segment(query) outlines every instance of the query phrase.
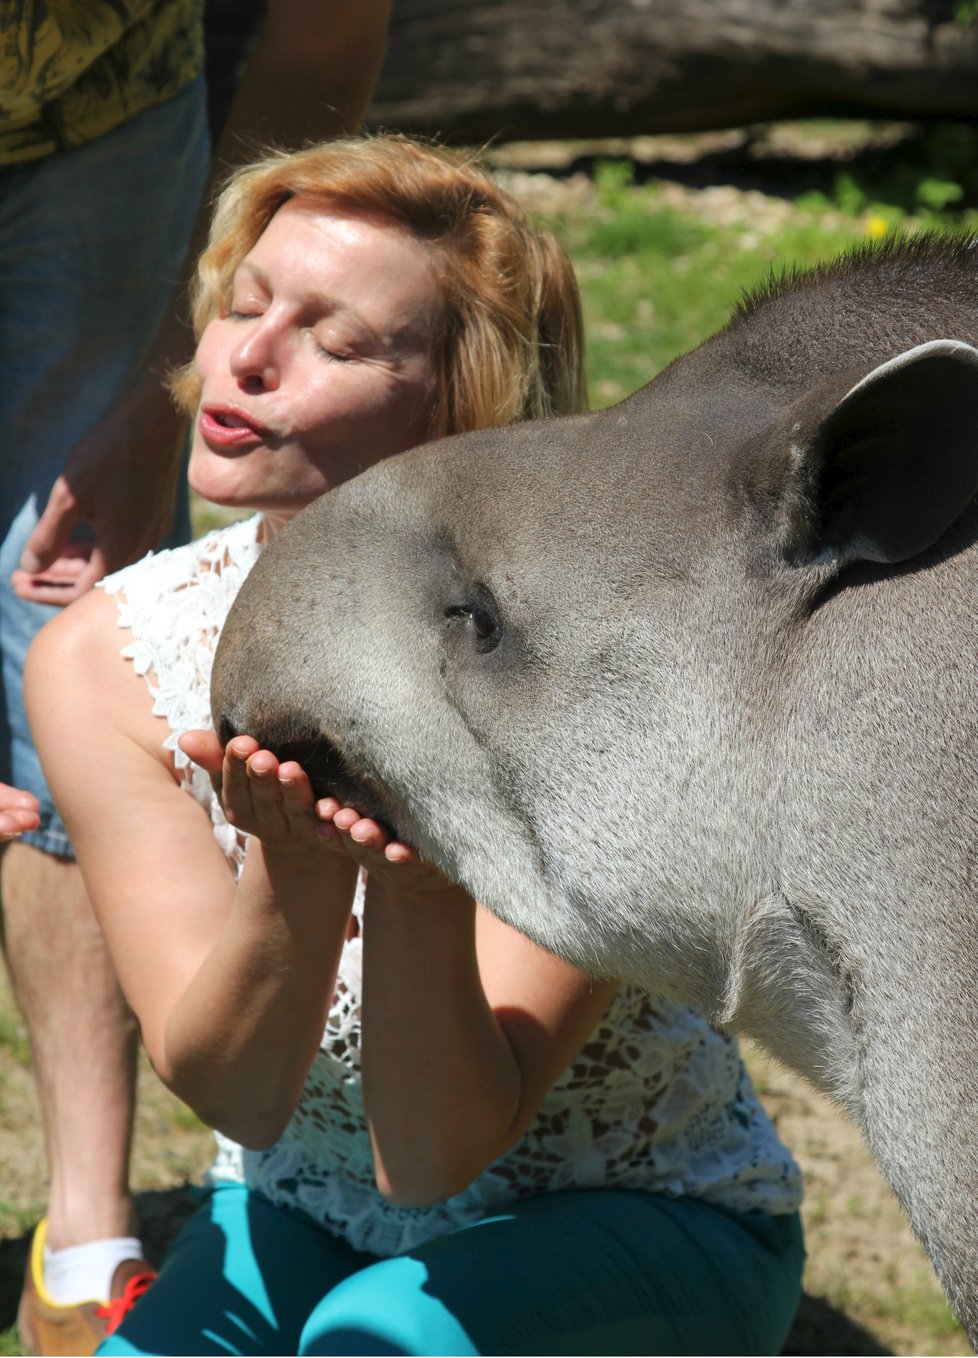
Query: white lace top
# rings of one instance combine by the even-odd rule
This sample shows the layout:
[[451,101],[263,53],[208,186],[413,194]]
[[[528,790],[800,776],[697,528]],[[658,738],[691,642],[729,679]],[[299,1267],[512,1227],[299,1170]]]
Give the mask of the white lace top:
[[[714,1031],[700,1014],[623,986],[580,1055],[557,1081],[523,1139],[456,1196],[433,1206],[408,1210],[387,1203],[375,1188],[359,1078],[359,1009],[362,940],[354,936],[343,948],[334,1006],[295,1113],[281,1141],[265,1152],[248,1151],[219,1135],[212,1179],[244,1181],[277,1204],[302,1211],[361,1250],[388,1256],[503,1207],[516,1197],[564,1188],[609,1185],[700,1197],[735,1210],[795,1211],[801,1199],[801,1173],[762,1109],[732,1038]],[[168,747],[187,791],[209,810],[217,838],[236,871],[244,859],[244,841],[224,819],[208,777],[177,748],[177,736],[189,728],[209,727],[209,680],[214,644],[240,584],[258,557],[260,516],[211,534],[195,544],[150,556],[108,578],[103,585],[118,601],[121,625],[132,632],[123,652],[147,680],[156,712],[169,722]],[[362,898],[354,909],[362,922]]]

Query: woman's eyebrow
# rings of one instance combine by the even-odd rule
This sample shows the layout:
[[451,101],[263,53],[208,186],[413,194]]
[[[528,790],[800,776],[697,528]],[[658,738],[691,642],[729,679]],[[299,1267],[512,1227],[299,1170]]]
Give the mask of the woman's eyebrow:
[[[299,300],[304,304],[321,308],[325,316],[345,315],[351,318],[366,334],[371,342],[382,348],[388,347],[391,338],[398,338],[404,333],[410,333],[414,328],[413,323],[398,327],[395,336],[383,338],[358,309],[347,302],[334,299],[321,292],[307,292],[302,294]],[[235,278],[243,271],[250,275],[258,285],[271,295],[273,291],[270,277],[261,266],[244,259],[235,272]]]
[[[320,307],[328,315],[349,315],[379,342],[380,336],[366,318],[346,301],[338,301],[322,292],[305,291],[299,294],[299,302],[308,307]],[[258,285],[271,295],[273,291],[272,282],[262,266],[243,258],[235,270],[235,281],[239,273],[249,273]]]
[[246,259],[237,266],[232,277],[232,287],[240,281],[243,274],[247,276],[270,294],[272,290],[270,279],[264,269]]

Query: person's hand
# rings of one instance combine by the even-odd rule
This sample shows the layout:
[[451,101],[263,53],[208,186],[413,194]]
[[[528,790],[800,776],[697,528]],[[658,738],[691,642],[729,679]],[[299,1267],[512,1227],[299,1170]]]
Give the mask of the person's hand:
[[[128,564],[160,544],[171,527],[187,421],[176,412],[154,369],[147,372],[124,401],[110,412],[72,449],[23,552],[20,567],[10,578],[15,592],[24,599],[64,606],[82,595],[106,574]],[[72,542],[72,533],[86,523],[93,534],[91,541]]]
[[[185,732],[177,741],[186,755],[209,774],[228,820],[241,830],[266,838],[257,827],[256,795],[262,798],[265,831],[278,837],[285,827],[281,818],[290,816],[305,839],[312,824],[317,840],[359,859],[379,855],[394,863],[420,863],[416,851],[394,840],[386,828],[330,797],[315,801],[307,775],[296,761],[281,763],[271,751],[263,750],[252,736],[240,735],[233,737],[224,748],[214,730],[198,729]],[[289,800],[281,804],[276,782],[281,783],[282,797]]]
[[28,792],[0,783],[0,843],[15,839],[26,831],[37,828],[40,822],[37,798]]
[[209,773],[220,795],[227,819],[241,830],[257,835],[272,851],[309,850],[315,846],[332,848],[349,856],[375,878],[380,877],[401,893],[439,895],[461,891],[408,845],[396,839],[387,828],[332,796],[315,800],[307,776],[296,761],[280,763],[272,752],[260,749],[258,742],[249,736],[235,736],[224,750],[215,732],[195,729],[181,736],[178,743],[191,760]]
[[315,806],[316,815],[323,826],[332,828],[340,846],[363,868],[374,883],[381,881],[386,888],[405,898],[471,901],[465,890],[448,879],[437,867],[423,859],[413,847],[393,837],[386,827],[333,797],[318,799]]
[[315,800],[309,780],[301,766],[295,761],[280,761],[271,751],[261,748],[255,739],[246,735],[235,736],[223,750],[216,733],[204,730],[186,732],[179,740],[180,746],[191,759],[209,773],[219,792],[226,819],[237,829],[261,840],[266,849],[276,855],[294,858],[323,853],[323,840],[332,837],[332,829],[321,825],[315,814]]
[[422,861],[419,854],[408,845],[395,839],[386,827],[333,797],[328,796],[318,800],[315,805],[315,813],[325,833],[335,837],[341,847],[365,867],[377,870],[382,863],[410,866],[414,870],[422,867]]

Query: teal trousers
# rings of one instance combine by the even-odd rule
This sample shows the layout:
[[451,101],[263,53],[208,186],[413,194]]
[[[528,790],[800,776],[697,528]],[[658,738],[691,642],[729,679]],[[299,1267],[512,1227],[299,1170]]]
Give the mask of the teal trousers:
[[254,1354],[434,1355],[515,1354],[779,1354],[800,1298],[804,1253],[799,1218],[734,1213],[692,1198],[673,1199],[636,1190],[589,1189],[558,1192],[524,1200],[502,1212],[396,1257],[380,1259],[355,1251],[301,1215],[281,1209],[239,1185],[225,1185],[214,1190],[177,1239],[155,1283],[122,1324],[98,1349],[99,1355]]

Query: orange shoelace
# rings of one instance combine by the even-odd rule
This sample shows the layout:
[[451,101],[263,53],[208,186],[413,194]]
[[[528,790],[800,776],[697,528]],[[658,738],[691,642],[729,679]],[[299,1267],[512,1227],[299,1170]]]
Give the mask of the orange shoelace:
[[98,1307],[95,1313],[99,1318],[108,1318],[106,1330],[107,1335],[113,1334],[125,1317],[154,1281],[157,1275],[150,1270],[135,1275],[126,1283],[122,1295],[109,1301],[106,1305]]

